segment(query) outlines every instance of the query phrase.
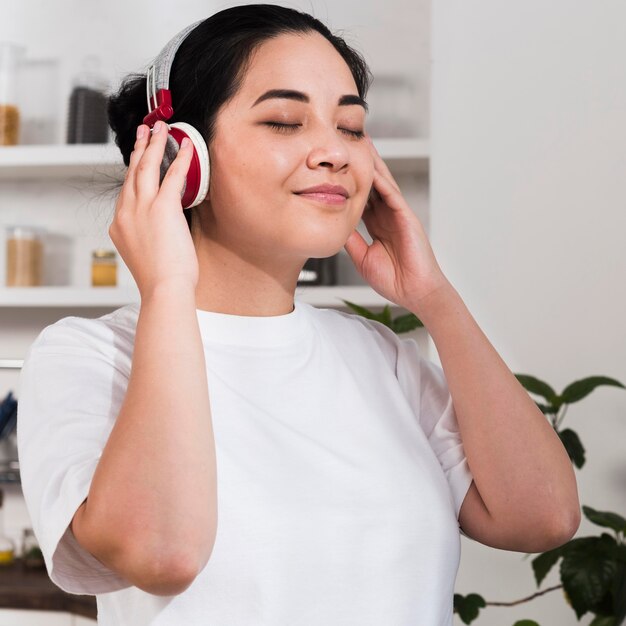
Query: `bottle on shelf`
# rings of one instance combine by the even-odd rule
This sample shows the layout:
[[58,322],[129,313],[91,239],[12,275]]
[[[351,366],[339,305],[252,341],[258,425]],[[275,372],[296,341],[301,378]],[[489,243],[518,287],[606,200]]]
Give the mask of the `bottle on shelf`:
[[4,566],[13,564],[15,556],[15,544],[12,539],[5,535],[4,526],[4,512],[3,508],[4,492],[0,488],[0,566]]
[[94,54],[90,54],[83,57],[82,70],[73,80],[73,87],[69,102],[67,136],[67,144],[73,144],[108,143],[107,94],[108,82],[100,70],[100,58]]

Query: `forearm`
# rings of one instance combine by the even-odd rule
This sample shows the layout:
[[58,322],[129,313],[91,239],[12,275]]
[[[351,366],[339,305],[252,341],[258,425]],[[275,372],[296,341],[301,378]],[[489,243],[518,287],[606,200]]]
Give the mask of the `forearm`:
[[125,398],[95,472],[88,497],[85,515],[104,530],[104,536],[114,537],[139,553],[153,555],[155,562],[162,558],[178,564],[186,558],[195,559],[200,567],[208,560],[214,542],[217,524],[216,463],[204,354],[195,307],[194,290],[163,289],[142,300],[136,331],[131,373]]
[[473,318],[455,289],[448,283],[411,309],[423,322],[436,346],[451,394],[468,463],[481,497],[492,518],[510,524],[512,528],[540,522],[550,529],[577,526],[580,514],[575,474],[565,448],[547,420],[490,343]]

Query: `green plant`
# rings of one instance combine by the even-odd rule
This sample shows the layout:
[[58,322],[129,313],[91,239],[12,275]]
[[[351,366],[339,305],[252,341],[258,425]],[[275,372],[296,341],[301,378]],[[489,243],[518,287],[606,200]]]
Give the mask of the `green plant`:
[[381,322],[398,334],[411,331],[416,328],[425,326],[418,317],[411,313],[398,316],[392,320],[390,305],[386,305],[381,313],[374,313],[366,308],[346,300],[342,300],[344,303],[358,314],[366,318]]
[[614,379],[601,376],[594,376],[573,382],[564,389],[561,394],[557,394],[552,387],[545,382],[528,375],[516,374],[516,378],[530,393],[542,397],[546,403],[536,402],[540,410],[549,418],[554,429],[558,434],[572,461],[579,470],[585,464],[585,451],[577,434],[571,429],[558,430],[567,410],[569,405],[582,400],[598,387],[603,385],[614,386],[624,388],[622,384]]
[[[589,506],[583,505],[582,510],[586,518],[596,525],[613,530],[616,536],[603,532],[600,536],[576,537],[558,548],[539,554],[531,562],[536,582],[538,587],[555,564],[560,560],[560,584],[538,592],[526,598],[510,602],[487,602],[481,595],[474,593],[466,595],[454,594],[454,610],[465,624],[469,624],[479,616],[480,609],[490,606],[511,606],[523,603],[551,591],[562,588],[565,599],[575,612],[578,620],[589,611],[595,616],[590,626],[621,626],[626,618],[626,519],[617,513],[606,511],[598,511]],[[579,469],[585,464],[585,450],[576,432],[569,428],[559,429],[569,406],[582,400],[600,386],[626,387],[617,380],[603,376],[594,376],[571,382],[559,395],[548,383],[526,374],[515,374],[516,378],[529,393],[542,398],[541,402],[536,402],[537,406],[550,421],[575,467]],[[381,322],[399,334],[424,325],[413,313],[392,319],[389,306],[385,307],[382,313],[378,314],[343,299],[344,303],[360,315]],[[540,626],[537,622],[530,620],[519,620],[513,626]]]

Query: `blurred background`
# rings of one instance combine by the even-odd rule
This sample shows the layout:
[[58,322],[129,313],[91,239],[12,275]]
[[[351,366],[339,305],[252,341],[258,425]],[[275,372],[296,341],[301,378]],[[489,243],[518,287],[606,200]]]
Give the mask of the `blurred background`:
[[[369,129],[416,213],[425,225],[439,263],[498,352],[513,372],[529,374],[548,382],[559,392],[572,381],[595,375],[609,376],[626,384],[626,78],[626,3],[615,0],[600,3],[478,0],[469,4],[454,0],[311,0],[274,3],[311,12],[363,53],[375,77],[370,96]],[[6,45],[2,67],[12,84],[0,86],[0,107],[16,102],[21,115],[19,136],[0,148],[0,246],[7,251],[0,264],[0,336],[0,400],[17,391],[18,362],[43,326],[69,314],[95,318],[133,299],[132,278],[118,257],[117,290],[93,289],[94,250],[113,248],[107,232],[114,200],[91,192],[121,169],[109,133],[97,138],[98,120],[82,131],[72,107],[81,106],[79,86],[107,94],[129,72],[144,71],[168,40],[186,25],[239,2],[162,1],[3,0],[0,45]],[[626,393],[621,388],[603,387],[569,409],[563,425],[576,430],[586,450],[586,466],[577,472],[581,504],[626,515]],[[513,602],[538,591],[528,557],[519,553],[494,550],[463,537],[461,562],[456,584],[458,594],[480,593],[489,602]],[[550,626],[590,625],[590,614],[578,620],[559,589],[517,606],[484,608],[475,623],[481,626],[503,626],[525,617]],[[9,241],[16,225],[27,226],[45,241],[41,281],[16,291],[8,282]],[[385,303],[365,289],[342,253],[331,292],[310,286],[303,292],[315,305],[341,307],[340,296],[378,310]],[[19,546],[30,523],[17,481],[2,483],[4,533]],[[434,346],[423,328],[412,333],[429,358],[439,363]],[[584,518],[576,536],[599,535],[599,529]],[[0,441],[0,457],[11,460],[11,435]],[[541,585],[542,590],[560,582],[556,567]],[[81,102],[86,111],[97,110],[97,99]],[[2,88],[16,96],[2,103]]]

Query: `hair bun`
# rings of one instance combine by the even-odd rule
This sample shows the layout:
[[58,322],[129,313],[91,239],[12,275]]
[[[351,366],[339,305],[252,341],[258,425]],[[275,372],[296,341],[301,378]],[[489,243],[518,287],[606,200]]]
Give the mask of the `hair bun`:
[[125,165],[129,166],[130,156],[134,148],[137,127],[142,124],[144,118],[147,113],[146,84],[146,74],[131,73],[125,77],[118,91],[109,96],[107,102],[107,112],[109,125],[112,129],[115,141],[121,152]]

